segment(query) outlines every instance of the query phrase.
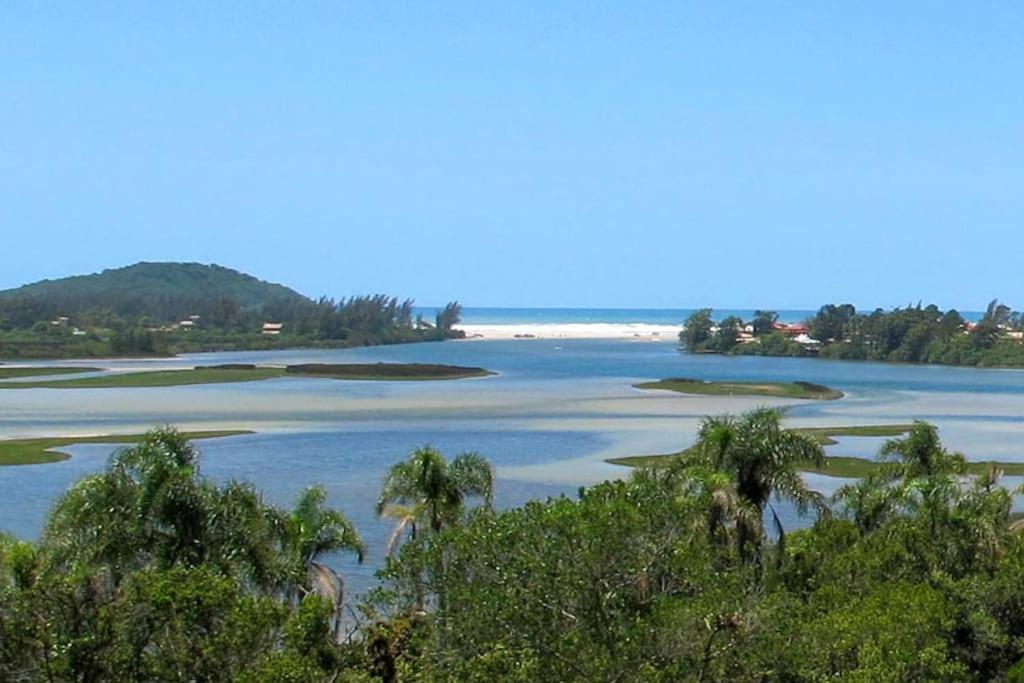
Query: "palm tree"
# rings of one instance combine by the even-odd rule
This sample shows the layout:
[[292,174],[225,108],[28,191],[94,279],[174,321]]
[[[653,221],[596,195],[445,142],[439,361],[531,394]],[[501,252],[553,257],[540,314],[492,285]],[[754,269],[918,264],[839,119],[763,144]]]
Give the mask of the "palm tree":
[[1012,310],[1007,306],[999,302],[998,299],[993,299],[988,305],[985,313],[981,321],[991,323],[997,326],[1005,325],[1010,321],[1012,314]]
[[408,532],[410,538],[415,538],[417,533],[417,521],[423,514],[423,508],[419,505],[388,504],[378,512],[378,516],[389,518],[396,522],[386,545],[386,554],[391,557],[397,549],[403,535]]
[[890,439],[881,448],[880,457],[887,462],[885,471],[890,478],[900,481],[901,495],[909,509],[923,514],[928,521],[933,536],[941,522],[947,518],[953,502],[961,492],[960,477],[966,473],[966,460],[962,454],[948,452],[942,444],[935,426],[922,421],[916,421],[907,437]]
[[964,567],[980,564],[991,569],[1002,553],[1006,535],[1017,530],[1010,517],[1013,496],[1022,492],[1021,487],[1010,492],[999,484],[1003,472],[993,464],[968,487],[963,476],[967,474],[967,462],[962,454],[948,451],[939,440],[937,427],[918,420],[905,438],[887,440],[881,450],[881,456],[887,461],[888,476],[898,483],[898,489],[909,511],[917,515],[927,526],[929,537],[938,538],[943,528],[954,529],[952,549],[947,550],[946,560],[952,562],[954,552],[960,555],[959,560]]
[[490,508],[493,502],[493,470],[487,459],[476,453],[465,453],[455,458],[449,463],[439,451],[429,446],[424,446],[413,451],[408,459],[392,466],[385,477],[376,509],[378,516],[397,518],[396,534],[408,528],[413,537],[421,526],[425,525],[434,533],[458,520],[469,497],[481,497],[485,507]]
[[[699,436],[695,450],[699,457],[715,469],[730,474],[738,504],[733,508],[746,512],[736,517],[737,544],[741,557],[747,561],[759,561],[763,531],[763,516],[766,505],[771,510],[775,527],[781,541],[785,538],[780,518],[770,503],[772,496],[789,499],[795,502],[799,511],[804,512],[812,504],[824,510],[821,496],[805,487],[797,466],[806,463],[823,466],[825,456],[821,445],[810,437],[797,431],[781,428],[781,411],[761,407],[737,418],[730,415],[705,418],[700,425]],[[727,497],[719,494],[719,499],[725,502]]]
[[74,563],[90,566],[106,565],[116,576],[156,560],[165,567],[176,563],[195,564],[205,559],[198,556],[209,548],[202,542],[205,504],[209,502],[210,494],[198,479],[197,454],[190,444],[174,429],[151,430],[137,446],[115,452],[103,473],[82,479],[69,490],[51,510],[43,536],[51,563],[65,566]]
[[849,484],[839,488],[833,496],[834,500],[843,504],[862,534],[869,533],[897,515],[905,499],[903,488],[890,486],[890,478],[876,473],[872,473],[853,484]]
[[964,479],[967,464],[963,454],[948,452],[939,440],[937,429],[926,422],[916,422],[907,437],[889,440],[882,447],[880,457],[887,461],[881,470],[856,483],[841,488],[834,497],[843,503],[863,534],[870,533],[901,514],[913,524],[921,524],[931,545],[931,561],[942,565],[945,572],[960,571],[992,570],[1002,554],[1008,534],[1017,530],[1010,519],[1012,498],[1022,490],[1008,491],[1000,485],[1001,470],[993,465],[969,485]]
[[1003,554],[1008,536],[1020,529],[1010,521],[1013,497],[1021,494],[1023,487],[1018,487],[1011,491],[999,485],[1003,471],[993,464],[987,471],[977,477],[971,487],[961,487],[950,515],[957,531],[956,537],[961,543],[962,562],[970,566],[980,565],[990,571],[994,570],[999,559]]
[[1012,311],[1009,307],[1000,303],[997,299],[993,299],[989,304],[984,315],[975,326],[971,334],[971,338],[975,343],[983,348],[989,348],[1002,336],[1004,327],[1011,321]]
[[118,577],[149,562],[149,552],[143,540],[136,518],[136,488],[117,472],[109,470],[101,474],[89,476],[80,480],[59,499],[48,514],[40,545],[45,551],[45,563],[62,571],[76,565],[85,566],[105,566]]
[[880,457],[893,463],[888,469],[890,476],[901,479],[907,482],[914,479],[939,475],[963,475],[966,471],[966,460],[962,454],[948,452],[942,444],[935,426],[923,421],[916,421],[906,437],[890,439],[881,448]]
[[302,597],[315,593],[327,599],[332,604],[335,638],[340,633],[341,613],[345,599],[345,583],[340,575],[320,561],[324,555],[343,550],[353,551],[361,563],[364,556],[364,545],[353,525],[341,512],[325,507],[326,490],[320,485],[307,488],[300,495],[294,507],[284,520],[284,545],[292,583],[288,592],[296,592]]
[[[445,527],[457,523],[464,510],[466,499],[474,497],[482,498],[484,507],[490,509],[493,503],[493,470],[487,459],[476,453],[465,453],[456,457],[449,463],[439,451],[429,446],[424,446],[413,451],[407,460],[393,465],[385,477],[377,507],[378,516],[394,518],[398,520],[388,544],[389,553],[393,551],[405,528],[413,539],[423,525],[432,533],[438,533]],[[424,583],[421,576],[416,576],[415,583],[417,612],[423,612],[425,605]],[[444,558],[439,556],[433,571],[440,577],[445,573]],[[438,591],[437,599],[443,615],[446,602],[445,593]]]
[[46,564],[59,572],[74,566],[108,569],[115,582],[130,571],[152,564],[159,567],[211,565],[250,588],[268,593],[290,584],[312,585],[306,574],[318,555],[334,548],[361,546],[350,524],[337,512],[321,509],[322,492],[306,493],[292,515],[264,503],[252,485],[233,481],[219,486],[199,475],[198,453],[180,433],[170,428],[151,431],[138,445],[114,453],[105,472],[82,479],[51,510],[43,536]]

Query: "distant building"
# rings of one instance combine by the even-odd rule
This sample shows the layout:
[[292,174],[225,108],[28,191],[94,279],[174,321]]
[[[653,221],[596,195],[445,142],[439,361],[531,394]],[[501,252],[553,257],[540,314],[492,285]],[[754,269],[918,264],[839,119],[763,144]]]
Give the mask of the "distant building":
[[788,324],[776,322],[772,324],[772,330],[780,333],[786,336],[795,337],[802,335],[806,335],[810,332],[808,326],[801,323]]
[[262,327],[262,334],[267,335],[278,335],[282,332],[283,328],[283,323],[265,322]]
[[69,318],[66,316],[61,316],[51,321],[51,324],[55,326],[67,326],[69,323]]
[[193,328],[195,324],[193,320],[183,320],[178,323],[177,327],[185,331],[189,330]]
[[820,345],[821,341],[812,338],[804,332],[803,334],[797,335],[794,339],[794,341],[800,344],[805,345],[809,345],[813,346]]

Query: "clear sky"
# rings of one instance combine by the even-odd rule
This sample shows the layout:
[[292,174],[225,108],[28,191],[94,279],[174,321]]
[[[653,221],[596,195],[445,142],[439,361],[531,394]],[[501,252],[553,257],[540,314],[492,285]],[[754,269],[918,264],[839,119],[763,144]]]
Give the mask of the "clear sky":
[[317,3],[286,2],[40,3],[9,0],[0,7],[0,287],[147,260],[219,262],[318,296],[384,291],[434,305],[457,297],[467,305],[802,308],[832,301],[888,306],[921,300],[976,310],[996,295],[1024,309],[1024,7],[1022,3],[419,2]]

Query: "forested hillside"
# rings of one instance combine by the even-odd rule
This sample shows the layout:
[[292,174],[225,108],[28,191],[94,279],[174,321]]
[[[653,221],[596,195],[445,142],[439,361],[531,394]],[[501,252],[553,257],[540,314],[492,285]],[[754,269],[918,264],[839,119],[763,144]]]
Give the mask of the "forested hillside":
[[259,311],[270,305],[285,306],[312,303],[308,298],[285,286],[267,282],[226,267],[193,263],[157,262],[142,262],[127,267],[105,270],[100,273],[45,280],[0,292],[0,308],[14,324],[30,325],[40,320],[62,316],[94,315],[101,311],[121,317],[147,317],[160,322],[174,322],[191,315],[214,316],[221,312],[227,300],[240,311]]
[[440,311],[432,323],[414,316],[414,301],[385,295],[357,296],[336,300],[325,296],[315,301],[289,288],[220,266],[194,263],[143,263],[99,273],[39,282],[0,292],[0,358],[82,357],[131,354],[165,354],[184,351],[260,349],[302,346],[351,346],[437,340],[459,335],[452,327],[459,322],[460,306],[453,302]]

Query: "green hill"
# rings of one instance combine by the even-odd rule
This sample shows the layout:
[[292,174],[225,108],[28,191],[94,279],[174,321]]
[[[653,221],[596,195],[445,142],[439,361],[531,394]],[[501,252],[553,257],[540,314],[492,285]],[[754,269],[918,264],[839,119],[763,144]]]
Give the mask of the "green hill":
[[103,309],[125,317],[147,316],[157,320],[175,320],[187,315],[212,313],[227,300],[242,311],[259,311],[269,306],[288,307],[309,303],[309,299],[286,286],[267,282],[224,266],[193,263],[161,262],[141,262],[127,267],[105,270],[99,273],[41,281],[16,288],[0,291],[0,304],[23,302],[38,310],[37,314],[74,316],[83,312]]
[[[464,335],[454,327],[459,322],[461,307],[454,301],[438,312],[432,325],[415,313],[413,300],[380,294],[312,300],[291,289],[222,266],[175,262],[143,263],[93,274],[43,281],[0,292],[0,358],[59,358],[119,355],[163,355],[169,353],[282,348],[302,346],[344,347],[442,340]],[[267,322],[277,323],[276,327],[265,328]]]

